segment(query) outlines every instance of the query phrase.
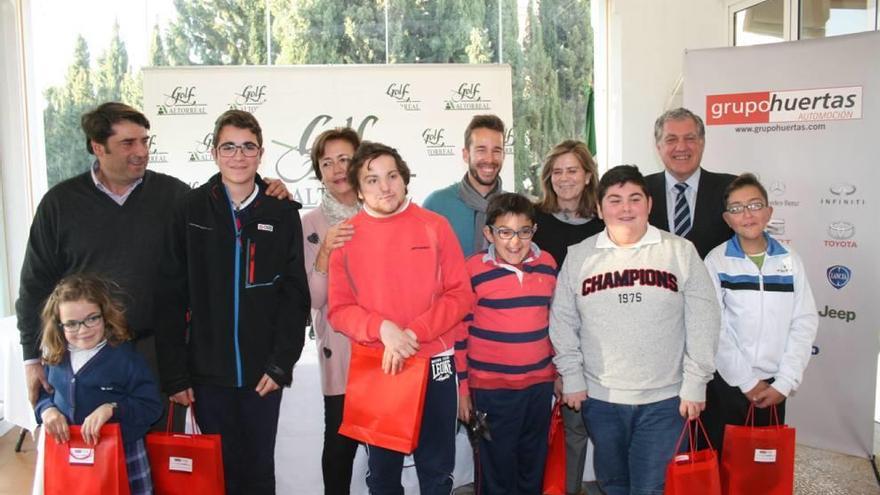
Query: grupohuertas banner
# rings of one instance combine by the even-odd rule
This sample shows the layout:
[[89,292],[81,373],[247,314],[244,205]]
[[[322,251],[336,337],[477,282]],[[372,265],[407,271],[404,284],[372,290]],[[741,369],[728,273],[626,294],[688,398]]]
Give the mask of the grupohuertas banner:
[[[461,157],[465,128],[473,115],[491,113],[498,115],[508,126],[512,125],[511,73],[507,65],[398,65],[263,67],[197,67],[144,69],[144,110],[152,124],[150,168],[177,177],[196,188],[218,171],[211,157],[213,122],[222,112],[232,108],[250,111],[257,117],[263,130],[265,152],[260,169],[260,175],[283,179],[296,198],[306,209],[317,206],[324,191],[311,170],[309,154],[313,140],[325,129],[347,125],[358,131],[363,139],[382,142],[397,148],[414,173],[408,191],[418,203],[435,189],[461,179],[466,169]],[[513,144],[508,131],[506,142],[507,156],[501,173],[507,189],[513,189]]]
[[878,347],[877,322],[880,318],[880,265],[876,261],[880,236],[877,145],[880,118],[880,66],[872,55],[880,52],[880,32],[759,46],[692,51],[685,55],[685,105],[704,116],[707,125],[706,148],[702,162],[708,169],[736,173],[751,171],[757,173],[768,190],[774,211],[769,231],[803,255],[820,317],[819,333],[801,387],[787,403],[786,420],[797,429],[797,442],[863,457],[873,452],[874,403]]

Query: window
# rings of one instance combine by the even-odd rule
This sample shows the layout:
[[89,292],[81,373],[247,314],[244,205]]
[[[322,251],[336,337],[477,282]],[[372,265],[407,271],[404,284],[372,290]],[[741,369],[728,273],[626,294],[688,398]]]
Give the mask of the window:
[[878,29],[878,0],[727,0],[731,46],[742,46],[801,39],[813,39],[874,30]]
[[537,194],[539,166],[546,151],[563,139],[578,138],[586,141],[588,95],[592,78],[593,36],[590,24],[590,0],[488,0],[483,2],[427,0],[379,0],[356,2],[345,0],[151,0],[99,1],[100,8],[85,9],[81,3],[62,0],[23,0],[31,6],[26,38],[32,39],[37,95],[42,98],[46,174],[49,187],[86,169],[93,159],[86,153],[78,116],[101,101],[118,100],[141,107],[140,67],[152,65],[210,65],[426,63],[508,63],[513,68],[515,189]]

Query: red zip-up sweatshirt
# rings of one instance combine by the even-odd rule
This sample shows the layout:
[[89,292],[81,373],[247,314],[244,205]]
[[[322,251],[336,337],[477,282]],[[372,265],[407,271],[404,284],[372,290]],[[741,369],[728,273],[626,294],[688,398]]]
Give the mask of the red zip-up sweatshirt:
[[453,348],[457,329],[474,302],[463,255],[456,237],[446,219],[412,203],[402,211],[390,217],[376,218],[362,211],[350,220],[355,232],[353,238],[331,254],[328,285],[328,318],[333,328],[349,336],[353,341],[377,347],[382,347],[379,335],[380,322],[387,319],[395,323],[402,329],[411,328],[417,336],[420,347],[418,355],[429,357]]

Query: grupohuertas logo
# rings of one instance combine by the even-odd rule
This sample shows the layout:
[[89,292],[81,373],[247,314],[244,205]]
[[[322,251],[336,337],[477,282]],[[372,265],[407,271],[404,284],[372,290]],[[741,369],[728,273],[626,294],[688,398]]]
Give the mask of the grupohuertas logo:
[[336,127],[350,127],[356,130],[359,136],[365,140],[368,129],[376,125],[379,120],[377,116],[371,115],[361,118],[350,116],[346,118],[338,118],[325,114],[320,114],[309,121],[298,137],[292,135],[292,139],[274,139],[270,141],[271,145],[280,147],[282,150],[274,165],[277,176],[288,184],[292,184],[291,191],[295,200],[307,207],[316,207],[323,193],[323,188],[320,183],[311,182],[310,179],[315,179],[311,164],[310,152],[313,141],[322,131]]
[[207,132],[201,141],[196,141],[196,145],[188,154],[188,162],[212,162],[213,158],[210,151],[213,145],[213,132]]
[[147,144],[149,152],[149,159],[151,163],[168,163],[168,153],[160,150],[158,144],[158,140],[155,134],[149,136],[148,142]]
[[851,269],[842,265],[833,265],[826,270],[827,280],[835,289],[841,289],[847,285],[851,279],[852,275]]
[[422,135],[423,142],[425,143],[427,155],[431,157],[436,156],[454,156],[455,154],[453,146],[446,143],[445,138],[446,128],[427,128],[423,130]]
[[790,122],[804,122],[861,119],[862,115],[862,86],[857,86],[800,90],[769,91],[710,95],[706,97],[706,125],[755,124]]
[[268,86],[264,84],[244,85],[244,87],[238,92],[233,94],[233,101],[229,106],[230,109],[243,110],[254,114],[260,107],[268,101]]
[[452,95],[449,99],[445,100],[445,110],[463,110],[467,111],[480,110],[489,110],[491,101],[481,94],[481,83],[477,82],[463,82],[455,88],[451,90]]
[[420,100],[413,99],[413,96],[411,92],[411,83],[391,83],[386,90],[385,94],[400,105],[401,108],[406,111],[420,111]]
[[206,105],[198,103],[196,95],[196,86],[176,86],[169,94],[165,94],[166,98],[164,104],[157,105],[157,112],[159,116],[170,115],[202,115],[206,114]]

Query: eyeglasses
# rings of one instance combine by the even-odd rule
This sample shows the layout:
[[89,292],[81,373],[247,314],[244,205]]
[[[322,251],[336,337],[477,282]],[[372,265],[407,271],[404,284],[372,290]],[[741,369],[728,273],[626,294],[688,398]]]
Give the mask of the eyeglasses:
[[217,148],[219,155],[223,157],[234,157],[238,149],[241,149],[242,155],[246,157],[256,157],[260,151],[260,147],[256,144],[251,142],[247,142],[241,145],[238,145],[230,143],[224,143]]
[[489,225],[489,226],[493,233],[502,239],[507,240],[512,239],[515,235],[520,239],[526,240],[532,238],[537,229],[537,226],[529,226],[516,230],[504,227],[497,227]]
[[747,209],[751,212],[757,212],[761,210],[767,206],[762,202],[753,202],[746,205],[739,204],[735,204],[729,205],[726,209],[727,212],[733,215],[738,215],[743,213]]
[[59,326],[67,333],[76,335],[83,325],[87,328],[93,328],[103,321],[103,316],[99,313],[88,316],[82,320],[69,320],[65,322],[58,322]]
[[337,164],[341,165],[345,168],[347,168],[351,162],[352,157],[347,155],[339,155],[336,159],[330,158],[325,158],[319,161],[319,166],[322,168],[326,168]]

